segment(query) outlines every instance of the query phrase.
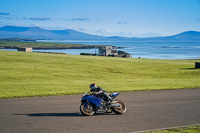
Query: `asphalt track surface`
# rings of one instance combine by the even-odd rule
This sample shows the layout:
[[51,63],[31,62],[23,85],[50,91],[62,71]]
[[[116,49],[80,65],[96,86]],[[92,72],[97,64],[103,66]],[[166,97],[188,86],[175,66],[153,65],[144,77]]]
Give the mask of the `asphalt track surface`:
[[4,99],[0,99],[0,133],[80,133],[86,133],[84,132],[93,133],[91,132],[100,133],[127,133],[154,129],[188,125],[196,124],[200,124],[200,89],[184,89],[180,90],[172,90],[152,91],[130,92],[124,92],[119,94],[118,98],[126,103],[128,108],[126,113],[122,115],[115,115],[114,113],[108,114],[97,114],[93,116],[82,116],[79,111],[79,108],[81,95],[55,96],[48,97],[26,98]]

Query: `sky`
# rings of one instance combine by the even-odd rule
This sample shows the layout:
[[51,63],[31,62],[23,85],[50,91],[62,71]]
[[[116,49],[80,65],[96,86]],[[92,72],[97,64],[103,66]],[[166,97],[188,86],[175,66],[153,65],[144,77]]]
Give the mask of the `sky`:
[[186,31],[194,30],[195,31],[200,31],[200,0],[0,0],[0,27],[5,26],[22,26],[39,27],[50,30],[57,30],[72,29],[78,31],[95,35],[108,36],[138,37],[147,37],[168,36],[177,34]]

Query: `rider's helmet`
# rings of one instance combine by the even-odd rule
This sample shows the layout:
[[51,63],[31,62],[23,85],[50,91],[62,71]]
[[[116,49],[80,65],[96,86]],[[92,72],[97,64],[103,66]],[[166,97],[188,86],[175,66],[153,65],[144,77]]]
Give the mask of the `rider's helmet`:
[[98,86],[94,83],[90,85],[90,91],[93,92],[97,87]]

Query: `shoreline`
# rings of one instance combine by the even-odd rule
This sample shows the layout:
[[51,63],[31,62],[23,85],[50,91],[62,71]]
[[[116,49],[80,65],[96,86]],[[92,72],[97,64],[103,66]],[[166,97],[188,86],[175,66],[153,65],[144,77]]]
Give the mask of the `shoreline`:
[[[92,45],[85,45],[83,46],[76,46],[62,47],[50,47],[52,46],[46,47],[32,47],[32,49],[39,50],[52,50],[67,49],[93,49],[97,48],[97,49],[102,46],[98,45],[94,45],[96,46]],[[0,49],[15,49],[20,48],[20,47],[12,46],[1,46]],[[116,47],[119,49],[128,48],[126,47]],[[22,46],[22,47],[26,47],[27,46]]]
[[[54,50],[63,49],[92,49],[96,47],[94,46],[73,46],[71,47],[32,47],[33,49],[40,50],[49,50],[56,49]],[[0,47],[0,49],[16,49],[20,47],[11,47],[7,46],[4,46]],[[25,47],[27,46],[22,46]]]

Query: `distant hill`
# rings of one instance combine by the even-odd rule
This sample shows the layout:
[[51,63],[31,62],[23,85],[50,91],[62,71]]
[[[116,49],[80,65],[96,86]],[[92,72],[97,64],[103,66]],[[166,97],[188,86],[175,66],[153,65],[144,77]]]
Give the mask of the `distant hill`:
[[194,31],[187,31],[173,36],[172,37],[176,39],[180,39],[185,40],[183,39],[188,40],[200,40],[200,32]]
[[164,41],[162,42],[169,41],[200,41],[200,32],[196,31],[187,31],[176,35],[164,37],[155,37],[147,38],[127,37],[120,37],[118,36],[108,37],[93,35],[88,34],[80,32],[73,30],[68,29],[64,30],[47,30],[37,27],[26,27],[8,26],[3,26],[5,27],[0,27],[0,38],[21,38],[38,39],[42,39],[61,40],[81,40],[109,41],[140,41],[159,42]]
[[6,26],[4,27],[0,27],[0,38],[23,38],[38,39],[42,39],[65,40],[100,40],[107,38],[105,37],[97,36],[84,33],[75,31],[73,30],[65,29],[67,30],[48,30],[42,29],[38,27],[22,27],[10,26]]

